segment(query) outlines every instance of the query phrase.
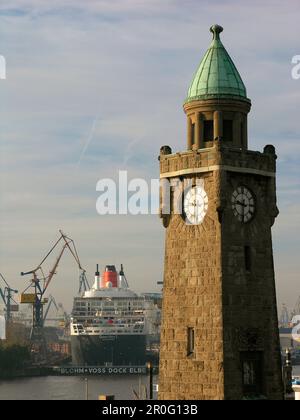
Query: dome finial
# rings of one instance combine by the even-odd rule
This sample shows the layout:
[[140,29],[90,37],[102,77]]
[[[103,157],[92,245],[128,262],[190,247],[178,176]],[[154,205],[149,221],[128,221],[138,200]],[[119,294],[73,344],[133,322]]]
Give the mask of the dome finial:
[[219,25],[215,24],[209,29],[213,34],[213,40],[211,41],[208,49],[204,55],[189,87],[185,103],[195,101],[211,99],[215,98],[234,99],[242,100],[250,103],[250,101],[247,97],[245,86],[233,62],[221,41],[220,40],[220,34],[224,29]]
[[211,25],[210,30],[213,34],[213,38],[214,40],[218,40],[220,39],[219,34],[223,31],[223,27],[222,27],[219,25],[216,24],[212,26]]

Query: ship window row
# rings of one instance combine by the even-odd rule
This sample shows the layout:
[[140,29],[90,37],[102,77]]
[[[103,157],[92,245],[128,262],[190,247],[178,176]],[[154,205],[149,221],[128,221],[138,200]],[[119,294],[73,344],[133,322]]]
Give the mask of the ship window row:
[[[86,328],[86,332],[89,333],[107,333],[109,330],[109,334],[116,333],[116,332],[121,333],[139,333],[143,332],[144,329],[140,327],[138,328],[133,328],[135,329],[129,328],[125,329],[111,328],[104,328],[100,329],[94,328]],[[84,330],[79,330],[79,332],[83,331]]]
[[133,319],[134,321],[135,322],[140,319],[145,319],[142,317],[138,316],[134,316],[134,317],[130,315],[127,316],[123,314],[118,314],[120,315],[116,317],[115,314],[106,314],[105,313],[106,317],[100,316],[102,317],[98,317],[95,313],[74,313],[73,316],[74,319],[79,319],[77,318],[84,319],[90,319],[91,317],[97,322],[102,319]]
[[77,312],[88,311],[97,311],[102,312],[100,311],[111,312],[120,312],[141,313],[145,312],[143,308],[137,308],[117,307],[105,307],[97,306],[99,307],[93,306],[95,307],[89,307],[85,308],[81,307],[76,307],[73,309],[73,313]]
[[127,326],[126,327],[128,328],[122,328],[121,330],[119,325],[116,329],[113,325],[111,328],[101,328],[89,327],[85,329],[84,329],[82,325],[74,325],[74,333],[84,333],[82,332],[91,333],[103,333],[105,334],[109,329],[110,333],[115,333],[140,333],[144,331],[143,325],[139,325],[134,327],[134,328]]
[[[129,334],[127,333],[134,334],[140,334],[144,331],[143,330],[135,331],[130,331],[112,330],[114,331],[109,331],[109,335],[114,334]],[[87,333],[97,334],[102,335],[106,335],[104,334],[108,331],[100,330],[90,330],[92,331],[87,330]],[[75,333],[77,332],[76,330]],[[80,331],[79,332],[80,334]]]
[[144,315],[144,311],[114,311],[116,310],[108,311],[101,311],[91,310],[85,311],[79,310],[81,311],[73,311],[73,316],[97,316],[101,317],[106,316],[116,316],[116,315],[124,317],[139,317],[143,315]]
[[144,309],[144,302],[131,302],[125,301],[119,302],[121,301],[115,302],[96,301],[94,302],[76,302],[74,306],[74,308],[80,307],[82,308],[89,307],[118,308],[137,308]]
[[77,323],[82,323],[86,325],[89,324],[96,325],[96,326],[105,324],[120,325],[135,325],[135,324],[139,325],[144,324],[144,320],[143,318],[133,319],[129,318],[123,319],[104,318],[100,319],[86,319],[76,320]]
[[113,297],[115,298],[99,298],[92,299],[84,298],[80,300],[76,300],[75,303],[76,304],[96,303],[100,302],[103,303],[112,302],[112,299],[113,299],[115,303],[126,303],[139,304],[143,305],[145,301],[145,299],[141,299],[131,298],[130,299],[126,297],[127,298],[117,298]]
[[100,301],[104,302],[111,301],[111,299],[114,299],[114,301],[119,302],[127,302],[129,301],[134,303],[139,302],[143,303],[146,301],[152,300],[152,299],[140,297],[121,297],[123,298],[117,297],[110,298],[108,297],[97,297],[93,298],[75,298],[75,303],[79,303],[96,302]]
[[112,306],[108,307],[98,306],[88,306],[85,308],[82,307],[78,308],[74,308],[74,310],[78,309],[79,310],[89,310],[108,311],[125,311],[140,312],[144,312],[145,309],[144,308],[126,307],[116,307]]

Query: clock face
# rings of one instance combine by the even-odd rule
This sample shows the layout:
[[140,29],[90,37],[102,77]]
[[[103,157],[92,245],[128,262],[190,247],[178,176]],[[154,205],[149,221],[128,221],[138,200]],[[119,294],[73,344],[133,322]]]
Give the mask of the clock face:
[[247,188],[243,186],[240,186],[233,192],[231,202],[232,200],[232,207],[234,214],[238,219],[241,222],[245,223],[251,220],[254,215],[255,209],[255,202],[254,197],[251,191]]
[[206,193],[202,186],[191,187],[185,194],[184,199],[184,214],[186,219],[186,223],[196,225],[202,223],[208,208],[208,198]]

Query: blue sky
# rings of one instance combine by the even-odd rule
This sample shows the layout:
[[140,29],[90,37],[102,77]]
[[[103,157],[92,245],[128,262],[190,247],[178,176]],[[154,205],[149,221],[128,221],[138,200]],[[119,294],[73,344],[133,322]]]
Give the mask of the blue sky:
[[[299,1],[268,1],[134,0],[54,0],[50,2],[38,0],[3,0],[0,5],[0,53],[7,59],[7,80],[0,80],[0,184],[1,188],[0,225],[0,270],[14,286],[20,289],[27,284],[18,272],[35,267],[57,236],[60,227],[76,241],[83,264],[92,278],[95,264],[124,263],[131,286],[137,290],[157,290],[156,281],[162,279],[164,231],[157,216],[130,216],[100,217],[95,210],[97,180],[104,177],[116,178],[118,169],[128,169],[129,177],[158,178],[158,154],[161,144],[168,144],[175,150],[183,150],[185,146],[185,119],[182,106],[190,80],[211,40],[209,28],[214,22],[223,26],[222,40],[240,72],[252,102],[252,109],[249,118],[249,143],[251,149],[260,150],[268,143],[275,144],[278,155],[278,205],[281,212],[273,229],[278,300],[292,306],[300,293],[299,276],[299,195],[300,183],[299,170],[300,154],[299,121],[300,81],[291,78],[291,57],[299,53]],[[51,288],[51,293],[61,299],[69,309],[77,287],[77,268],[66,254]],[[90,138],[89,144],[83,156],[82,151]]]

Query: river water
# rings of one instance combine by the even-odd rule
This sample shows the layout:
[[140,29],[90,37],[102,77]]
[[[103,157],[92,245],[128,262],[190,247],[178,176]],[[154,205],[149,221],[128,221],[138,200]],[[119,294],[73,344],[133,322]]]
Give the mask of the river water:
[[[145,387],[148,387],[149,379],[146,375],[141,376],[135,375],[130,376],[105,376],[101,377],[89,376],[86,383],[85,378],[72,376],[71,377],[55,376],[28,378],[0,381],[0,400],[85,400],[88,390],[88,399],[93,400],[97,400],[99,395],[114,395],[116,400],[134,400],[134,395],[133,388],[138,394],[140,388],[140,395],[145,395]],[[154,384],[158,380],[154,378]]]
[[[130,400],[134,399],[133,389],[138,393],[140,388],[143,393],[146,386],[148,388],[149,378],[146,376],[111,376],[97,377],[89,376],[87,384],[84,378],[80,377],[49,376],[49,377],[28,378],[5,381],[0,381],[0,400],[85,400],[88,389],[88,399],[93,400],[97,400],[99,395],[114,395],[116,400]],[[293,368],[293,375],[300,375],[300,366]],[[157,383],[157,378],[154,378],[154,383]]]

